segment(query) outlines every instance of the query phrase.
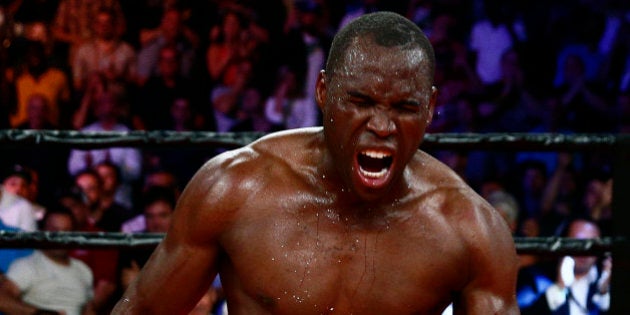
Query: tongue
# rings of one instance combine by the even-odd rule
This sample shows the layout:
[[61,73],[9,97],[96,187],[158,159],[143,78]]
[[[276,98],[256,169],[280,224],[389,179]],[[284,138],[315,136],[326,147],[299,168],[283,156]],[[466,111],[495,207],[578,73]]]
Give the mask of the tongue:
[[368,156],[362,154],[360,155],[359,156],[358,161],[362,169],[363,169],[370,172],[378,172],[388,167],[388,164],[389,158],[380,159],[376,158],[372,158]]

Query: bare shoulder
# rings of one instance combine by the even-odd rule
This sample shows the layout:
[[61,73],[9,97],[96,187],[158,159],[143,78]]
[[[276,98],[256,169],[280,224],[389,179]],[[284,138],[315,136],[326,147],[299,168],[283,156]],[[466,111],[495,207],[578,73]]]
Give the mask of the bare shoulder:
[[311,154],[310,149],[317,145],[321,145],[322,127],[310,127],[308,128],[303,128],[286,130],[269,134],[252,143],[248,146],[253,150],[270,158],[273,157],[279,157],[283,159],[289,159],[300,155],[301,154]]
[[[458,250],[459,261],[464,263],[461,274],[465,279],[465,285],[461,289],[459,308],[465,309],[463,313],[484,314],[518,314],[514,290],[516,283],[518,260],[512,235],[503,217],[488,203],[447,166],[424,153],[419,156],[419,165],[423,165],[425,181],[420,181],[421,192],[419,196],[421,210],[431,209],[429,215],[433,223],[440,225],[436,229],[442,240],[448,240],[453,248]],[[425,218],[428,215],[418,215]]]
[[493,236],[500,235],[508,238],[507,246],[512,242],[511,234],[502,216],[484,199],[475,191],[457,174],[445,164],[426,153],[420,151],[413,165],[421,168],[421,179],[417,182],[422,199],[432,204],[436,210],[436,215],[441,216],[449,223],[449,227],[461,235],[463,239],[481,241],[485,236],[489,242],[494,240]]
[[225,152],[207,161],[196,173],[186,186],[178,203],[176,213],[176,219],[183,221],[182,225],[189,227],[197,225],[201,222],[210,222],[223,228],[228,228],[230,221],[236,220],[240,213],[250,208],[246,205],[251,199],[253,193],[277,182],[279,173],[286,173],[289,168],[298,168],[299,164],[304,163],[304,157],[310,154],[310,144],[317,135],[317,129],[309,129],[296,131],[271,134],[241,148]]
[[244,175],[256,169],[252,166],[257,159],[256,153],[250,148],[245,147],[225,152],[209,160],[198,170],[185,187],[177,203],[171,228],[167,235],[167,239],[180,236],[190,243],[197,243],[203,240],[215,240],[221,233],[223,228],[228,228],[227,224],[234,219],[245,195],[246,191],[240,180],[246,180],[253,177]]
[[[314,128],[303,129],[273,133],[263,137],[241,148],[222,153],[206,162],[199,170],[185,189],[199,189],[215,187],[217,183],[235,189],[242,186],[242,180],[250,180],[259,177],[260,173],[281,162],[294,159],[300,154],[308,154],[308,142],[315,137],[320,129]],[[235,186],[229,184],[234,184],[233,180],[238,180],[239,185]]]

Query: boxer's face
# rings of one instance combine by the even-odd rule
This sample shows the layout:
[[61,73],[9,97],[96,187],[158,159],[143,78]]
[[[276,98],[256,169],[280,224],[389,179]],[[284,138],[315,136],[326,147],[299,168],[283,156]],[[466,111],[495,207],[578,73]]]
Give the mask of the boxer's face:
[[317,100],[323,112],[325,135],[334,163],[346,184],[363,200],[373,200],[385,196],[396,185],[401,184],[400,179],[407,164],[418,148],[424,136],[425,130],[431,120],[437,91],[433,88],[428,70],[426,54],[419,49],[405,50],[374,45],[370,41],[357,39],[347,51],[341,68],[328,78],[326,74],[321,74],[317,89]]

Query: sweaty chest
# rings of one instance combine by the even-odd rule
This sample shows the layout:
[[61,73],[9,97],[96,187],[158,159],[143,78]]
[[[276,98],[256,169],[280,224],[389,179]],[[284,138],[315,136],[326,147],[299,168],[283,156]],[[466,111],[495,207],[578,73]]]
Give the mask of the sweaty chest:
[[449,241],[452,236],[433,228],[431,223],[409,225],[384,221],[369,227],[358,227],[346,224],[330,210],[322,209],[281,215],[258,216],[237,229],[238,232],[226,238],[225,250],[228,258],[222,269],[233,275],[225,278],[226,288],[275,314],[293,313],[310,314],[344,313],[365,314],[439,314],[437,310],[447,305],[451,294],[460,283],[461,272],[455,263],[461,260],[460,250]]

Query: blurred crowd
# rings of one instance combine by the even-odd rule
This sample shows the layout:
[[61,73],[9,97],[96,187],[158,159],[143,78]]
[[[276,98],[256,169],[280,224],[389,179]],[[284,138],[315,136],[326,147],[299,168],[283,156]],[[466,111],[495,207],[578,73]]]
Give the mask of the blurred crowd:
[[[313,97],[317,73],[324,67],[330,42],[335,32],[353,18],[372,11],[389,10],[407,16],[425,31],[436,51],[435,84],[440,91],[436,111],[429,132],[477,133],[498,132],[621,133],[630,131],[630,2],[622,0],[501,1],[497,0],[347,0],[343,1],[321,0],[0,0],[0,129],[55,129],[92,131],[165,130],[188,131],[271,131],[319,125],[321,119]],[[27,231],[43,229],[46,212],[61,205],[75,213],[73,229],[86,231],[163,232],[179,192],[202,163],[219,152],[216,148],[114,148],[83,150],[34,147],[3,147],[0,157],[0,217],[6,226]],[[583,218],[597,223],[602,235],[611,235],[612,156],[599,152],[506,152],[498,151],[440,151],[430,152],[456,170],[471,186],[503,212],[515,236],[563,236],[573,218]],[[120,291],[122,281],[147,260],[121,254],[112,265],[94,273],[95,297],[105,311],[106,301]],[[151,202],[159,196],[172,196],[163,201],[166,214],[151,214]],[[540,258],[523,259],[524,266],[540,266]],[[90,264],[85,253],[70,253]],[[97,288],[97,279],[105,279],[106,285]]]

